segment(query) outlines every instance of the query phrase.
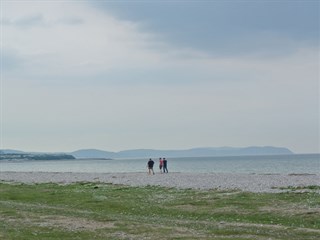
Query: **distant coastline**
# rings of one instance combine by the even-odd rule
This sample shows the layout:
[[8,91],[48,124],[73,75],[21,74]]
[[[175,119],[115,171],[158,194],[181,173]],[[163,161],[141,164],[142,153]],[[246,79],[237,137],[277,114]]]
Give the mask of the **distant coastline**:
[[73,155],[63,154],[40,154],[22,153],[5,153],[1,152],[0,155],[0,161],[3,160],[21,161],[26,160],[61,160],[76,159]]
[[38,157],[47,156],[51,158],[59,157],[65,156],[67,160],[72,156],[77,159],[89,158],[90,159],[112,159],[131,158],[168,157],[172,158],[187,157],[194,157],[239,156],[271,155],[288,155],[295,154],[287,148],[282,147],[264,146],[251,146],[249,147],[238,148],[234,147],[216,147],[200,148],[196,148],[181,150],[167,150],[145,149],[139,149],[127,150],[116,152],[102,150],[96,149],[81,149],[76,151],[63,153],[45,153],[23,152],[25,151],[6,149],[0,150],[0,155],[8,154],[33,155]]

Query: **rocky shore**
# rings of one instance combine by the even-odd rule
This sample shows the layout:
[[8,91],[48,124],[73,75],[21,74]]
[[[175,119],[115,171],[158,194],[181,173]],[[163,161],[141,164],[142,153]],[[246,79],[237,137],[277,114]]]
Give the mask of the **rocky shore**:
[[245,174],[223,173],[182,173],[174,172],[167,174],[160,174],[150,175],[141,172],[137,173],[86,173],[64,172],[0,172],[0,181],[11,182],[34,183],[56,183],[67,184],[77,182],[99,182],[117,184],[121,184],[133,186],[159,186],[183,188],[204,189],[235,190],[239,190],[253,192],[280,192],[280,188],[295,187],[320,186],[320,175],[316,174],[291,174],[287,175],[283,174]]

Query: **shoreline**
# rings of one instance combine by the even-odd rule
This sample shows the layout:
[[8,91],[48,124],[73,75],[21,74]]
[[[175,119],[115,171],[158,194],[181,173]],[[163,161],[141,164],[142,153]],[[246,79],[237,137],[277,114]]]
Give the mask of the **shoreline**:
[[320,174],[251,174],[229,173],[192,173],[170,172],[167,174],[156,173],[155,175],[149,175],[145,172],[125,173],[94,173],[72,172],[0,172],[0,181],[5,182],[17,182],[30,184],[37,183],[50,183],[69,184],[79,182],[88,182],[105,183],[126,185],[139,187],[142,186],[155,186],[172,187],[186,189],[200,189],[207,190],[211,189],[224,190],[238,190],[252,192],[283,192],[280,188],[297,187],[320,186]]

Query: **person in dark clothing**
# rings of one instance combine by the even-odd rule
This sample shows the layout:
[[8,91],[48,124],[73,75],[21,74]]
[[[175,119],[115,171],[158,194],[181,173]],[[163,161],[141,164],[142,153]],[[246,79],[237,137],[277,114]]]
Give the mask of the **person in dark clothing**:
[[153,169],[154,163],[154,161],[150,158],[147,164],[148,169],[148,173],[150,176],[152,171],[153,176],[155,174]]
[[163,158],[163,173],[168,173],[167,165],[167,161],[166,158]]

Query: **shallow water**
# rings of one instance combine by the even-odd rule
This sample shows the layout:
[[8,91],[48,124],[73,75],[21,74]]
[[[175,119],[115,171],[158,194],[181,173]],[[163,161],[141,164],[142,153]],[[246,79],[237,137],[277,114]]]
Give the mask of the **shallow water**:
[[[313,174],[320,174],[320,154],[297,154],[293,155],[261,156],[214,157],[168,158],[168,167],[169,171],[178,172],[214,173],[262,173],[269,174],[267,173],[278,174],[276,173],[290,174],[295,173],[300,174],[304,173]],[[146,167],[147,159],[124,159],[108,160],[86,159],[77,159],[75,160],[57,160],[35,161],[0,161],[0,171],[15,171],[19,172],[26,171],[63,172],[108,172],[112,173],[117,172],[140,172],[147,171]],[[155,171],[159,173],[158,160],[154,158],[155,164]]]

